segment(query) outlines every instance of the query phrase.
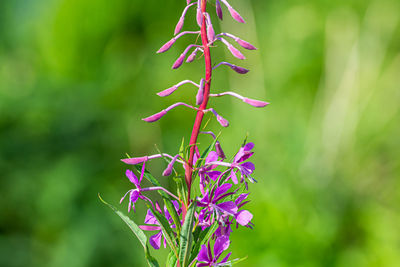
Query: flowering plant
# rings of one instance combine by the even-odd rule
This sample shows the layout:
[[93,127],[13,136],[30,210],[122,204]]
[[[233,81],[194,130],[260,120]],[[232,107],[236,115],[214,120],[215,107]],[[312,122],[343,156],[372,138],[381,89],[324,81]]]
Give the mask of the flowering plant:
[[[125,222],[143,245],[148,266],[159,266],[155,258],[150,255],[148,243],[155,249],[168,246],[171,250],[167,260],[167,266],[229,266],[241,260],[230,260],[230,252],[222,258],[222,254],[229,248],[231,231],[240,226],[252,228],[253,214],[244,208],[248,202],[248,182],[253,183],[257,181],[252,177],[255,166],[250,160],[254,144],[245,141],[231,161],[226,158],[217,136],[211,131],[200,131],[205,112],[211,112],[224,128],[230,124],[213,108],[207,108],[209,98],[229,95],[255,107],[266,107],[267,102],[251,99],[232,92],[210,93],[212,70],[221,66],[227,66],[239,74],[246,74],[248,69],[223,61],[212,67],[210,53],[210,48],[220,41],[236,58],[245,59],[242,53],[227,40],[232,40],[244,49],[255,50],[253,45],[229,33],[215,34],[210,15],[207,11],[207,0],[198,0],[194,2],[188,0],[175,29],[174,37],[159,49],[157,53],[163,53],[170,49],[179,38],[185,35],[196,35],[201,37],[201,44],[189,44],[171,67],[176,70],[185,62],[193,62],[199,53],[204,54],[205,74],[198,83],[187,79],[157,94],[162,97],[168,96],[184,84],[189,83],[197,88],[196,107],[180,101],[155,114],[143,119],[147,122],[154,122],[160,119],[170,111],[179,106],[184,106],[196,111],[196,116],[189,144],[186,147],[183,141],[178,154],[172,156],[166,153],[137,157],[129,157],[121,160],[140,174],[139,179],[131,169],[126,170],[126,176],[134,186],[121,198],[121,204],[126,198],[128,203],[128,212],[135,211],[135,205],[140,201],[146,203],[148,210],[143,225],[138,225],[134,221],[100,198],[106,204],[112,208]],[[162,176],[174,176],[174,180],[177,184],[177,193],[172,193],[160,185],[159,181],[146,170],[146,161],[162,157],[168,161],[167,168],[163,171]],[[215,0],[216,12],[217,17],[222,20],[223,14],[221,3],[225,5],[233,19],[241,23],[245,22],[238,12],[225,0]],[[182,31],[186,13],[191,7],[196,8],[196,18],[200,31]],[[213,142],[200,154],[197,140],[199,133],[211,135]],[[163,207],[146,196],[147,191],[156,191],[160,193],[164,203]],[[143,177],[153,186],[147,187],[142,185]],[[198,196],[192,191],[192,186],[198,186],[199,190]],[[153,232],[148,240],[144,231]]]

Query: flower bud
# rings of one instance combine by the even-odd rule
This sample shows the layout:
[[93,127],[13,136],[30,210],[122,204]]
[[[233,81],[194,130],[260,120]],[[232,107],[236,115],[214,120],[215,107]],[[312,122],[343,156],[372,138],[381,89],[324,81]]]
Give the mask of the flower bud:
[[161,53],[165,52],[170,49],[173,44],[174,44],[176,40],[177,39],[173,38],[172,39],[163,45],[157,52],[157,53]]
[[225,159],[226,157],[219,142],[220,141],[216,141],[215,146],[216,152],[221,159]]
[[270,103],[258,100],[251,99],[247,98],[243,98],[243,102],[244,102],[251,105],[255,107],[264,107],[268,105]]
[[164,170],[162,174],[163,176],[167,176],[171,175],[173,168],[173,166],[179,156],[180,155],[176,155],[168,165],[166,169]]
[[145,157],[141,157],[131,158],[121,159],[121,161],[127,164],[134,165],[144,162],[148,160],[148,156],[143,156]]
[[204,79],[201,79],[199,89],[196,96],[196,105],[201,105],[203,101],[204,97]]
[[184,22],[184,17],[182,16],[179,20],[176,26],[174,31],[174,35],[177,35],[182,29]]
[[200,6],[197,7],[196,19],[198,26],[201,27],[203,19],[203,16]]
[[217,115],[217,121],[222,125],[220,126],[227,127],[229,126],[229,122],[221,116],[219,115]]
[[245,59],[245,56],[237,49],[233,46],[233,45],[229,44],[227,46],[230,51],[234,57],[235,56],[236,58],[243,59],[241,60]]
[[197,47],[188,57],[186,61],[188,63],[193,62],[196,57],[197,53],[199,49]]
[[238,38],[236,41],[239,45],[248,50],[255,50],[258,49],[249,43],[243,40]]
[[146,118],[141,119],[147,122],[153,122],[158,120],[162,118],[167,112],[166,110],[164,110],[160,111],[160,112],[150,116]]
[[217,15],[221,21],[222,19],[223,21],[223,15],[221,5],[219,0],[216,0],[216,11]]
[[177,88],[176,84],[175,86],[173,86],[158,93],[156,94],[162,97],[168,96],[174,92]]
[[172,67],[172,69],[176,69],[180,67],[182,64],[185,58],[186,54],[187,53],[182,53],[175,62]]
[[245,23],[245,21],[244,20],[236,10],[229,6],[228,9],[228,10],[233,18],[237,21],[241,23]]
[[231,69],[232,69],[238,73],[241,74],[247,74],[245,73],[249,72],[249,70],[242,67],[241,67],[234,65],[230,65]]

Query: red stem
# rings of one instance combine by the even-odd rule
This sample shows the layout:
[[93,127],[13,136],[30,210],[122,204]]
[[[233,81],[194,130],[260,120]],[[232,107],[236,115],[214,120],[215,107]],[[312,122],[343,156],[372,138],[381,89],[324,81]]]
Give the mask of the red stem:
[[[195,151],[195,147],[202,122],[204,114],[204,110],[206,109],[209,98],[212,70],[210,51],[207,35],[206,24],[206,20],[204,14],[201,27],[201,35],[202,45],[204,50],[205,68],[205,82],[203,102],[201,104],[197,112],[191,136],[189,145],[191,145],[190,149],[189,160],[185,167],[185,178],[188,190],[188,203],[190,203],[190,196],[192,179],[193,171],[193,160]],[[203,15],[206,11],[207,0],[201,0],[201,8]]]

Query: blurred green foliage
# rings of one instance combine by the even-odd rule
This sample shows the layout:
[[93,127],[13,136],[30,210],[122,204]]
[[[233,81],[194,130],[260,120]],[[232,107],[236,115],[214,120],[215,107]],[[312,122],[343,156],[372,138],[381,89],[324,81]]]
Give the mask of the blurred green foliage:
[[[254,109],[235,99],[223,98],[210,101],[230,121],[231,127],[222,130],[212,118],[208,127],[222,132],[222,145],[228,155],[235,153],[247,133],[256,146],[255,158],[257,185],[253,185],[249,208],[254,214],[255,230],[239,229],[232,239],[233,257],[249,256],[241,266],[398,266],[400,258],[400,2],[396,0],[299,1],[231,0],[231,4],[241,12],[247,23],[238,26],[225,11],[225,19],[217,28],[237,35],[255,44],[260,50],[245,53],[248,59],[244,62],[235,59],[220,46],[213,50],[214,63],[223,58],[251,69],[249,75],[241,76],[221,67],[214,72],[213,87],[214,92],[231,89],[250,97],[266,99],[272,103],[267,109]],[[169,67],[192,37],[184,37],[166,54],[156,55],[155,51],[170,38],[185,1],[129,0],[1,0],[0,9],[0,266],[74,266],[144,266],[142,249],[123,222],[97,200],[97,192],[114,205],[131,186],[124,176],[125,166],[118,160],[126,154],[141,155],[155,152],[154,143],[162,150],[173,154],[177,152],[182,137],[189,138],[194,115],[190,110],[177,109],[157,123],[147,124],[139,119],[181,99],[194,104],[193,90],[188,85],[167,99],[158,98],[155,93],[185,79],[200,80],[204,68],[201,59],[174,72]],[[159,178],[165,162],[155,161],[149,165]],[[132,217],[140,223],[146,210],[142,207]],[[188,19],[185,23],[186,29],[193,29],[196,25]],[[208,137],[200,137],[202,144],[210,141]],[[161,178],[165,186],[171,182],[166,178]],[[165,250],[157,254],[166,257]]]

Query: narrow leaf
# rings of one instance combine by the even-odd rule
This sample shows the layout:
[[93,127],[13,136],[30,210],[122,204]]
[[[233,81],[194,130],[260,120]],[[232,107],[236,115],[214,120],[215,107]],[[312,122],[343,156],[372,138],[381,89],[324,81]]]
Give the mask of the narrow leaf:
[[177,262],[177,258],[173,252],[171,251],[168,256],[167,261],[167,265],[165,266],[170,267],[176,267]]
[[142,245],[144,249],[145,255],[147,262],[150,267],[159,267],[159,265],[155,258],[153,258],[150,254],[147,244],[147,238],[143,231],[139,228],[137,224],[128,217],[121,212],[112,205],[108,203],[104,200],[101,197],[99,193],[98,195],[99,199],[106,205],[114,211],[128,226],[134,234],[135,234],[139,241]]
[[196,202],[194,202],[189,208],[186,215],[185,220],[183,224],[182,229],[180,236],[180,241],[179,260],[181,264],[182,267],[186,267],[188,265],[189,261],[190,255],[193,239],[193,235],[192,233],[194,225],[194,215],[196,206]]
[[146,203],[146,204],[156,218],[159,223],[160,226],[163,233],[164,238],[165,238],[167,243],[173,251],[178,258],[178,252],[175,240],[175,235],[173,231],[170,226],[170,224],[163,214],[158,213],[150,204]]
[[216,221],[214,224],[206,229],[200,233],[198,240],[195,241],[195,245],[193,249],[191,254],[190,261],[191,262],[196,258],[199,252],[200,248],[202,244],[207,244],[208,240],[211,238],[212,234],[216,231],[218,227],[218,223]]

